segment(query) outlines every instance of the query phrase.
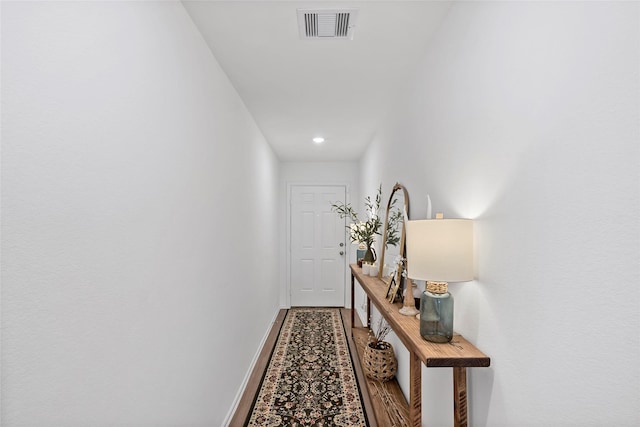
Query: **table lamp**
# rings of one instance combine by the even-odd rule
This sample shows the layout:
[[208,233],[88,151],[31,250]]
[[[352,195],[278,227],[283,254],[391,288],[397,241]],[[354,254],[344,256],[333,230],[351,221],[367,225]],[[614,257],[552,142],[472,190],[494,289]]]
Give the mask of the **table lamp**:
[[434,342],[449,342],[453,335],[453,298],[448,291],[448,282],[461,282],[473,280],[473,221],[465,219],[409,220],[406,225],[407,274],[409,278],[426,281],[426,289],[421,296],[420,311],[420,333],[424,339]]

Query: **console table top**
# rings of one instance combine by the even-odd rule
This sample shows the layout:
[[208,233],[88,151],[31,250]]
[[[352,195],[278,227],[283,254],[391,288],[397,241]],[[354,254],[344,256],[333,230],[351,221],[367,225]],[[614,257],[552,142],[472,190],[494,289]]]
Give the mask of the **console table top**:
[[424,340],[420,334],[420,321],[413,316],[404,316],[397,311],[403,304],[399,303],[391,304],[386,300],[385,295],[387,288],[386,284],[380,279],[363,274],[362,269],[355,264],[350,265],[352,274],[359,283],[370,299],[387,321],[396,334],[410,352],[414,352],[419,359],[428,367],[490,367],[490,358],[470,343],[461,335],[455,333],[451,342],[447,343],[434,343]]

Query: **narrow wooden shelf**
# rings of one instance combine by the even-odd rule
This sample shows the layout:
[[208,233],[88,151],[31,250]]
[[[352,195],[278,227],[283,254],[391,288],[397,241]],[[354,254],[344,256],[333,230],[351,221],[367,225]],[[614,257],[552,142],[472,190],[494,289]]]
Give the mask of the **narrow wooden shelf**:
[[414,352],[427,367],[488,367],[491,359],[475,347],[459,334],[454,334],[453,340],[449,343],[434,343],[424,340],[420,334],[419,320],[413,316],[405,316],[399,313],[402,303],[391,304],[385,299],[386,287],[385,283],[378,278],[362,274],[362,270],[356,265],[352,265],[351,270],[355,277],[367,294],[371,301],[385,318],[407,349]]
[[[467,425],[467,405],[466,368],[473,367],[490,367],[490,358],[475,347],[459,334],[455,334],[450,343],[434,343],[424,340],[420,334],[419,320],[412,316],[401,315],[398,310],[402,307],[400,303],[392,304],[387,301],[385,297],[387,287],[383,281],[377,278],[362,274],[362,270],[356,264],[350,265],[352,276],[351,287],[352,307],[353,307],[355,281],[357,281],[368,296],[367,309],[369,317],[371,301],[389,324],[410,354],[410,383],[409,426],[421,426],[421,364],[430,367],[453,367],[454,399],[454,426],[459,427]],[[355,316],[352,308],[352,325]]]

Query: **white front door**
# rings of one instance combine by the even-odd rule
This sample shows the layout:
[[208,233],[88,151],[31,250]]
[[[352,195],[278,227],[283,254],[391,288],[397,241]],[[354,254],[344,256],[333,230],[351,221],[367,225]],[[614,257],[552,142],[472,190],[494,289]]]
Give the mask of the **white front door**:
[[345,186],[317,186],[295,185],[291,187],[290,202],[290,285],[292,306],[344,306],[345,284],[345,270],[346,244],[345,219],[340,219],[338,215],[331,210],[331,204],[337,202],[345,203],[346,191]]

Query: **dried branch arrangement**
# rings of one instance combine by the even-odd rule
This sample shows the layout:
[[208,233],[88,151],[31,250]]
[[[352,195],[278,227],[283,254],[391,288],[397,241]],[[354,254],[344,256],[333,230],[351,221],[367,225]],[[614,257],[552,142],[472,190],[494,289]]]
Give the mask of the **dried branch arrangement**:
[[373,348],[384,349],[388,348],[389,344],[386,342],[384,340],[391,330],[391,328],[384,318],[381,316],[376,324],[376,327],[369,332],[368,341],[369,341],[368,345]]

